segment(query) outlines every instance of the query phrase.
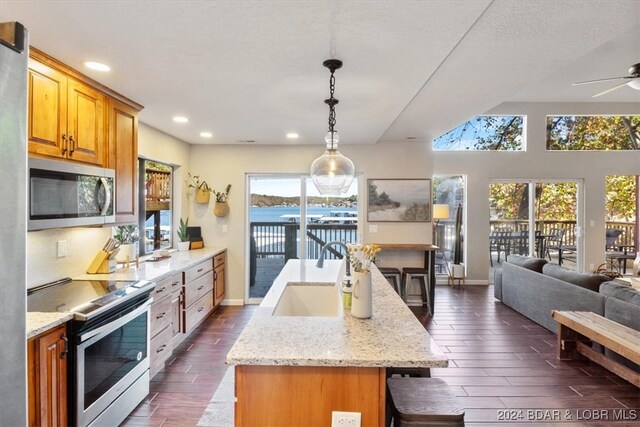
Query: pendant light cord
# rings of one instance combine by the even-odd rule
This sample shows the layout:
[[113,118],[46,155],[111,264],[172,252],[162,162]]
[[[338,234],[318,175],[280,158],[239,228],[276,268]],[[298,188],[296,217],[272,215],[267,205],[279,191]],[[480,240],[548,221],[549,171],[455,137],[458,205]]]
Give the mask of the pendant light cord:
[[334,150],[334,128],[336,120],[335,104],[339,101],[334,98],[335,84],[335,78],[334,74],[335,70],[331,68],[331,73],[329,82],[330,90],[330,98],[325,101],[329,106],[329,114],[328,121],[329,131],[331,134],[331,149]]

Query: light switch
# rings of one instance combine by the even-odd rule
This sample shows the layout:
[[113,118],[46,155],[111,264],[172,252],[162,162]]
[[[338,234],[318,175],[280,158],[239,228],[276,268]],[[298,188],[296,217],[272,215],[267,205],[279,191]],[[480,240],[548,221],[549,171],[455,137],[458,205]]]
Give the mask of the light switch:
[[222,227],[222,232],[224,233],[228,233],[228,224],[223,224]]
[[378,226],[376,225],[369,225],[369,233],[378,233]]
[[591,228],[594,228],[595,226],[595,220],[590,220],[590,223],[589,224]]

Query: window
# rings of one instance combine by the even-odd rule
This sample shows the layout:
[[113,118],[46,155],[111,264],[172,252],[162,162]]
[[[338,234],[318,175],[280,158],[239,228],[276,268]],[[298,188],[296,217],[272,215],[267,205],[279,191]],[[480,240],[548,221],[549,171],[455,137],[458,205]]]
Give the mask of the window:
[[[456,236],[455,229],[455,224],[456,212],[458,208],[465,209],[465,177],[461,175],[433,175],[433,204],[445,204],[449,206],[449,218],[438,219],[434,224],[434,231],[433,241],[435,245],[441,248],[441,252],[436,253],[436,274],[441,274],[446,275],[448,272],[446,263],[454,261],[454,250],[457,237],[463,243],[464,238],[465,222],[466,215],[462,214],[462,231],[460,236]],[[464,244],[462,244],[461,262],[464,262]]]
[[523,133],[524,125],[524,116],[477,116],[434,140],[433,149],[439,151],[524,151]]
[[141,234],[140,255],[149,254],[155,250],[172,248],[172,205],[171,200],[173,167],[166,164],[149,160],[139,159],[139,170],[144,172],[141,176],[139,229],[145,231]]
[[547,116],[547,150],[557,151],[574,150],[640,150],[640,116],[573,116]]
[[637,203],[639,175],[618,175],[616,176],[607,176],[605,183],[606,215],[606,243],[605,247],[606,257],[611,260],[621,273],[626,274],[634,259],[638,243],[637,228],[638,208]]

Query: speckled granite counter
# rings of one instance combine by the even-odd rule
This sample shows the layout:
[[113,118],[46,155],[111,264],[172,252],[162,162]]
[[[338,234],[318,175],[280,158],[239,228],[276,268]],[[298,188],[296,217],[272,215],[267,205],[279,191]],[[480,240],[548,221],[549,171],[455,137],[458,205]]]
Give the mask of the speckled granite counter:
[[[121,268],[110,274],[86,274],[73,278],[79,280],[148,280],[153,281],[162,279],[176,273],[187,269],[206,259],[212,258],[226,249],[224,248],[202,248],[204,249],[192,250],[185,252],[176,252],[172,253],[170,258],[155,262],[141,262],[139,268],[131,267],[128,269]],[[31,338],[57,326],[73,318],[73,314],[66,312],[52,313],[28,312],[26,323],[27,339]]]
[[72,319],[73,315],[70,313],[53,313],[31,312],[27,312],[26,323],[26,338],[29,339],[34,337]]
[[141,262],[138,268],[132,267],[128,269],[121,268],[110,274],[86,274],[73,278],[79,280],[146,280],[153,281],[160,280],[177,272],[183,271],[206,259],[211,258],[225,250],[225,248],[218,248],[213,247],[181,252],[172,252],[170,258],[154,262]]
[[343,273],[342,261],[326,261],[323,269],[315,268],[315,260],[290,260],[285,266],[249,323],[239,337],[227,356],[227,363],[233,365],[389,367],[448,367],[448,359],[417,319],[377,269],[372,272],[373,298],[373,317],[365,320],[355,318],[348,314],[336,317],[315,317],[271,316],[287,284],[292,282],[319,283],[334,283]]

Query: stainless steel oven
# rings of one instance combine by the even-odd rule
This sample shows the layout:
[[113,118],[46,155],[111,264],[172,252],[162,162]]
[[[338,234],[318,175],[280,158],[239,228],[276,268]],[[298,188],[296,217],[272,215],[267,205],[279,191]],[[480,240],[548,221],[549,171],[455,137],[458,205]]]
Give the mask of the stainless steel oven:
[[150,298],[142,302],[120,311],[87,328],[80,329],[75,335],[75,363],[76,367],[75,390],[76,424],[80,426],[117,426],[137,405],[149,393],[149,344]]
[[71,312],[74,316],[69,329],[70,358],[69,363],[69,419],[73,426],[118,426],[149,393],[149,374],[150,306],[152,302],[150,294],[156,285],[151,281],[133,281],[73,280],[67,278],[28,290],[27,302],[28,310],[36,312]]

